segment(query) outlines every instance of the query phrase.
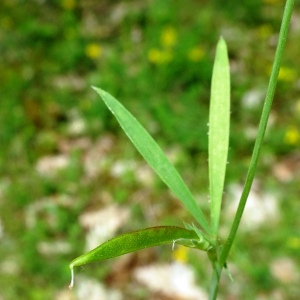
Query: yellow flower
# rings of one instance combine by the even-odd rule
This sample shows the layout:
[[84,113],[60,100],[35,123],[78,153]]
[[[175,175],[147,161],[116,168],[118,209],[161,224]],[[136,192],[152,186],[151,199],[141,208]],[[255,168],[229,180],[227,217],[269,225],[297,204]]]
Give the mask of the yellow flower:
[[287,241],[287,246],[292,249],[300,249],[300,237],[290,237]]
[[167,27],[165,27],[162,32],[160,38],[161,45],[165,48],[170,48],[174,46],[176,44],[177,40],[177,35],[176,31],[173,27],[169,26]]
[[171,52],[167,51],[162,51],[156,48],[153,48],[148,51],[148,59],[151,63],[156,64],[162,64],[167,63],[172,60],[173,56]]
[[201,61],[204,56],[204,49],[198,46],[196,47],[194,47],[189,50],[187,56],[188,54],[188,59],[195,62]]
[[71,10],[75,8],[76,4],[76,0],[62,0],[61,4],[63,8],[67,10]]
[[257,28],[258,35],[262,38],[265,38],[270,36],[271,35],[273,30],[272,31],[272,26],[271,26],[268,24],[264,24]]
[[178,245],[176,245],[176,249],[173,251],[172,256],[175,260],[182,263],[186,263],[188,260],[187,251],[188,253],[188,248],[184,246]]
[[157,48],[153,48],[149,50],[148,53],[148,60],[152,63],[157,63],[160,59],[160,50],[156,49]]
[[287,67],[281,67],[279,72],[278,79],[279,80],[289,82],[295,81],[297,77],[295,70]]
[[293,145],[297,144],[300,140],[300,134],[298,128],[297,128],[294,126],[289,126],[287,130],[284,137],[284,140],[286,144]]
[[85,52],[88,57],[92,59],[95,59],[101,56],[102,52],[102,49],[100,45],[95,43],[90,43],[92,44],[88,44],[85,49]]

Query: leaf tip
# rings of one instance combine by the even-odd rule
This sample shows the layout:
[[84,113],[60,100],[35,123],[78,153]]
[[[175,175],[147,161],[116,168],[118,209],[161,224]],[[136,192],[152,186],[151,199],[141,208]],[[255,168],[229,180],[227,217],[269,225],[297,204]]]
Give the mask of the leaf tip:
[[217,47],[220,45],[227,48],[227,45],[225,39],[224,40],[223,36],[220,36]]
[[104,90],[98,87],[92,86],[91,85],[92,89],[94,89],[100,96],[104,101],[103,97],[107,97],[109,94]]
[[91,88],[97,92],[99,93],[102,92],[102,89],[101,89],[97,87],[92,85]]

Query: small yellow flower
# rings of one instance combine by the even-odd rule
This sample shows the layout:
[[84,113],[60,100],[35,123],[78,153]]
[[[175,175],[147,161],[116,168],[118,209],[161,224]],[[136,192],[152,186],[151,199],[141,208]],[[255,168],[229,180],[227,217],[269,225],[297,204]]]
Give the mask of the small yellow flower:
[[101,56],[102,52],[102,49],[100,45],[95,43],[90,43],[92,44],[88,44],[85,49],[85,52],[88,57],[92,59],[95,59]]
[[167,63],[172,60],[173,56],[171,52],[167,51],[162,51],[156,48],[153,48],[148,51],[148,59],[151,63],[156,64],[163,64]]
[[273,30],[272,31],[272,26],[271,26],[268,24],[265,24],[261,25],[261,26],[257,28],[258,35],[262,38],[264,38],[268,37],[272,34]]
[[177,42],[177,35],[176,31],[173,27],[169,26],[164,28],[161,34],[160,40],[161,44],[164,48],[170,48],[174,46]]
[[287,246],[292,249],[300,249],[300,237],[290,237],[287,241]]
[[160,50],[156,49],[157,48],[153,48],[149,50],[148,53],[148,60],[152,63],[157,63],[160,59]]
[[179,245],[177,246],[176,244],[176,248],[173,252],[172,255],[173,259],[177,261],[182,263],[186,263],[188,260],[188,255],[187,257],[188,249],[188,248],[184,246]]
[[289,82],[295,81],[297,77],[295,70],[287,67],[281,67],[279,72],[278,79],[279,80]]
[[203,48],[202,48],[198,46],[199,47],[194,47],[189,50],[188,53],[188,59],[195,62],[201,61],[204,56],[205,53]]
[[71,10],[75,8],[76,4],[76,0],[62,0],[61,5],[64,9],[69,10]]
[[289,126],[287,130],[284,137],[284,140],[286,144],[293,145],[297,144],[300,140],[300,134],[298,128],[297,128],[294,126]]

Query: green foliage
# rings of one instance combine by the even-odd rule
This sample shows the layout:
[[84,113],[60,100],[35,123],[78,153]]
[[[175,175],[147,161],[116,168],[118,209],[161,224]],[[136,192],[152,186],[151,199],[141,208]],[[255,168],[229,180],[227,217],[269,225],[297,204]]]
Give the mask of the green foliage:
[[[200,241],[198,245],[202,245],[202,239],[207,240],[207,246],[199,248],[207,251],[208,257],[212,263],[213,271],[209,298],[213,300],[217,298],[220,277],[223,268],[227,269],[226,260],[235,237],[246,203],[254,177],[272,103],[280,67],[282,53],[284,48],[293,7],[293,1],[288,1],[285,9],[271,76],[257,136],[248,173],[236,215],[233,222],[230,234],[224,247],[218,244],[218,231],[225,174],[227,162],[229,131],[230,97],[230,84],[228,54],[225,41],[221,38],[218,44],[212,78],[209,132],[209,168],[212,232],[214,236],[214,240],[207,239],[199,232]],[[195,211],[196,203],[188,189],[175,169],[149,134],[133,116],[114,98],[106,92],[98,88],[94,88],[114,115],[129,138],[140,153],[161,178],[178,197],[207,233],[211,235],[211,231],[200,208]],[[152,228],[146,230],[122,235],[101,245],[71,262],[70,267],[72,274],[71,288],[73,284],[73,267],[87,263],[101,260],[124,254],[172,240],[169,233],[164,230],[162,235]],[[191,239],[189,243],[184,242],[185,246],[198,244]],[[169,60],[170,55],[165,53],[162,62]],[[179,233],[178,240],[186,240],[184,234]],[[166,40],[173,46],[173,35],[171,39]],[[195,236],[198,230],[194,229]],[[232,278],[228,270],[227,270],[229,277]],[[145,236],[140,239],[140,235]]]
[[[273,56],[274,47],[283,8],[283,1],[196,1],[150,1],[11,1],[0,1],[0,188],[0,287],[0,299],[53,299],[66,292],[70,272],[66,266],[71,259],[84,252],[88,231],[80,222],[83,214],[116,204],[123,208],[130,207],[130,219],[116,230],[116,234],[158,224],[180,225],[178,219],[191,223],[190,216],[166,189],[159,179],[153,177],[132,147],[123,136],[117,123],[103,105],[99,105],[98,96],[89,86],[100,86],[114,95],[141,121],[164,150],[189,187],[205,216],[209,216],[207,168],[207,130],[209,103],[209,89],[216,41],[221,34],[228,43],[231,72],[232,93],[230,146],[222,217],[224,237],[233,217],[225,213],[235,197],[226,188],[243,182],[248,167]],[[266,191],[276,195],[279,223],[269,222],[240,231],[229,258],[229,266],[235,280],[236,298],[253,299],[260,295],[271,299],[280,292],[286,298],[298,299],[300,294],[298,282],[284,282],[274,276],[272,266],[275,258],[283,257],[299,266],[299,201],[298,149],[300,144],[299,89],[297,84],[299,59],[299,43],[296,18],[290,33],[279,79],[256,183],[256,192]],[[139,299],[128,277],[120,279],[113,271],[117,260],[85,268],[84,274],[122,291],[127,299]],[[193,265],[199,286],[208,286],[206,256],[198,251],[188,251],[186,261]],[[38,172],[39,165],[45,158],[67,158],[69,162],[56,173]],[[275,287],[262,286],[254,269],[261,265],[268,270],[276,283]],[[173,259],[169,247],[163,247],[151,252],[151,258],[142,263]],[[117,163],[134,161],[134,166],[118,178],[111,171]],[[149,53],[156,48],[159,54],[171,54],[171,60],[161,63],[149,61]],[[122,270],[122,274],[128,274],[141,264],[143,253],[132,256],[133,261]],[[224,298],[232,296],[232,284],[226,285],[226,276],[218,294]],[[162,43],[167,32],[168,37],[175,33],[175,43],[171,48]],[[145,287],[141,299],[154,297]],[[79,124],[84,125],[80,130],[71,131],[69,127]],[[64,253],[56,244],[62,241],[67,246]],[[52,250],[51,254],[45,252],[41,246],[47,244]],[[299,13],[300,5],[295,3],[295,16]],[[255,97],[257,89],[263,97]]]
[[229,110],[230,96],[229,67],[226,43],[222,37],[218,43],[212,81],[211,103],[209,141],[210,175],[211,219],[213,232],[209,226],[201,210],[177,171],[150,135],[123,105],[108,93],[99,88],[94,88],[115,117],[124,131],[142,156],[195,218],[205,231],[207,237],[195,226],[187,225],[188,230],[177,227],[153,227],[121,235],[106,242],[94,249],[74,259],[69,265],[72,273],[71,288],[74,282],[73,267],[118,256],[142,249],[172,242],[176,242],[185,246],[207,251],[208,257],[212,264],[214,271],[212,284],[213,288],[218,286],[218,280],[223,266],[218,263],[219,246],[217,242],[218,238],[218,230],[225,172],[226,171],[229,133]]

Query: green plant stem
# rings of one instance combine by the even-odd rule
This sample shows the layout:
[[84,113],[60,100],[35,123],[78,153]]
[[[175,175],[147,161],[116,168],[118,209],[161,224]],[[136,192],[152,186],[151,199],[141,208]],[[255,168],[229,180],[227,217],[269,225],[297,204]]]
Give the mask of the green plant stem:
[[268,87],[260,122],[257,136],[248,172],[244,187],[238,207],[232,226],[229,236],[225,244],[219,260],[220,265],[223,266],[226,261],[228,255],[236,234],[246,203],[251,188],[255,173],[259,157],[262,144],[266,129],[269,116],[275,92],[282,56],[285,46],[287,38],[289,26],[294,4],[294,0],[287,0],[285,7],[280,31],[279,35],[277,48],[275,54],[273,65]]
[[[244,187],[233,223],[227,240],[222,251],[219,259],[219,263],[222,269],[226,261],[237,232],[247,200],[253,181],[262,145],[273,100],[275,92],[282,56],[286,42],[289,27],[294,4],[294,0],[287,0],[284,11],[275,55],[267,92],[263,109],[259,125],[258,133],[256,139],[250,164]],[[214,272],[211,284],[211,292],[215,295],[212,299],[216,299],[217,293],[218,285],[220,276]]]
[[210,288],[209,300],[215,300],[217,296],[218,293],[219,281],[221,275],[222,269],[219,264],[215,264],[214,266],[213,264],[213,271]]

